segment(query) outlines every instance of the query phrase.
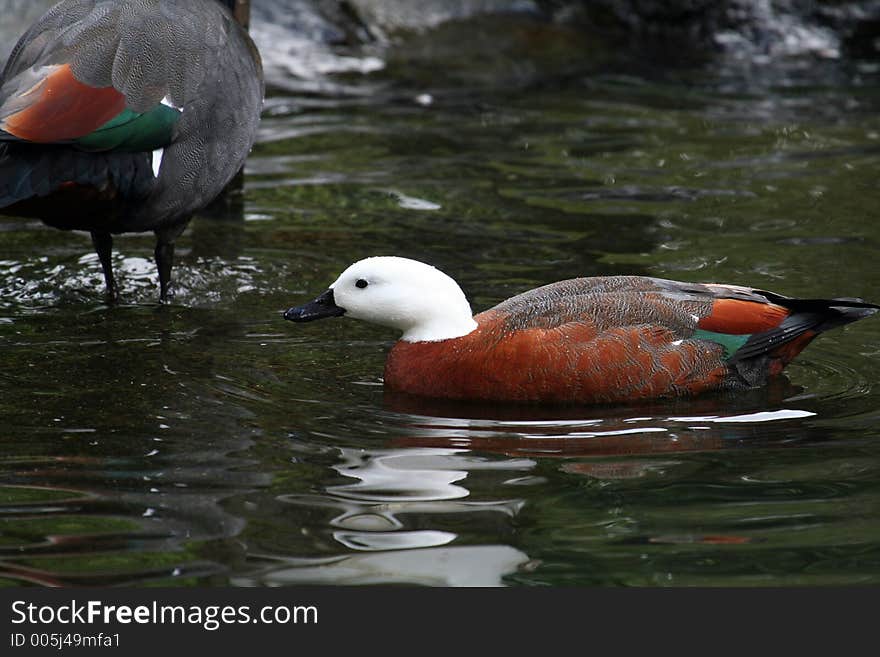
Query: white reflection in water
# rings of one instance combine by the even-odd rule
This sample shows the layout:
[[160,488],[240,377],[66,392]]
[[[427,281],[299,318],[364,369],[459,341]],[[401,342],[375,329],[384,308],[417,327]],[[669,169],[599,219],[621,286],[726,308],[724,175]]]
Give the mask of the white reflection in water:
[[333,466],[337,472],[356,481],[352,483],[328,486],[324,496],[284,496],[278,499],[287,503],[312,507],[333,507],[341,511],[328,522],[333,539],[348,549],[363,552],[407,550],[433,548],[448,545],[457,539],[457,534],[441,530],[408,528],[402,516],[424,518],[454,514],[495,512],[508,517],[514,517],[524,505],[520,499],[505,499],[485,501],[463,500],[471,493],[461,484],[473,470],[531,470],[536,463],[530,459],[486,459],[477,457],[464,450],[441,448],[427,448],[362,450],[340,447],[341,462]]
[[687,422],[735,423],[753,423],[810,417],[817,414],[809,411],[794,409],[781,409],[776,411],[765,411],[739,415],[727,416],[713,416],[679,417],[668,418],[670,421]]
[[393,190],[388,193],[396,198],[399,206],[404,209],[420,211],[433,211],[442,209],[441,205],[428,200],[410,196]]
[[667,433],[680,429],[675,424],[701,422],[720,424],[746,424],[798,419],[814,416],[813,412],[797,409],[781,409],[732,415],[710,414],[690,416],[651,416],[572,419],[500,420],[481,418],[436,417],[421,415],[407,414],[409,427],[416,436],[445,439],[462,448],[471,447],[469,440],[484,438],[496,438],[506,436],[513,439],[546,438],[570,439],[574,438],[607,437],[655,433]]
[[485,501],[465,501],[459,500],[418,502],[364,503],[315,495],[282,495],[277,499],[284,503],[312,508],[328,507],[337,509],[341,512],[329,521],[329,526],[338,529],[353,531],[378,532],[386,532],[404,529],[404,524],[394,514],[401,513],[423,516],[492,512],[512,518],[522,509],[524,502],[519,499],[513,499]]
[[418,584],[432,586],[501,586],[505,575],[516,572],[529,562],[528,555],[507,545],[484,545],[419,549],[400,551],[396,550],[323,559],[282,560],[278,566],[268,568],[252,576],[233,578],[232,582],[235,586],[312,584],[339,585],[396,584]]
[[457,537],[454,533],[429,530],[421,531],[371,532],[334,532],[332,537],[342,544],[354,550],[363,551],[377,551],[397,549],[409,549],[441,546],[451,543]]
[[328,493],[341,497],[370,502],[396,502],[457,499],[469,496],[468,490],[457,483],[465,479],[470,470],[484,469],[499,470],[520,470],[534,468],[535,462],[529,459],[511,459],[491,461],[473,456],[466,450],[439,448],[417,448],[402,450],[359,450],[341,447],[342,463],[333,466],[340,474],[360,481],[353,483],[327,487]]

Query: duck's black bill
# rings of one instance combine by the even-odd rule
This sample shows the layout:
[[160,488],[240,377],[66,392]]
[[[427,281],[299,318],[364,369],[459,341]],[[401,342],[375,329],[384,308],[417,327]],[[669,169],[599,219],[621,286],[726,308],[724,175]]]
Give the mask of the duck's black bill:
[[344,309],[336,305],[332,288],[328,290],[309,303],[288,309],[283,315],[284,319],[296,322],[306,322],[331,317],[341,316],[345,313]]

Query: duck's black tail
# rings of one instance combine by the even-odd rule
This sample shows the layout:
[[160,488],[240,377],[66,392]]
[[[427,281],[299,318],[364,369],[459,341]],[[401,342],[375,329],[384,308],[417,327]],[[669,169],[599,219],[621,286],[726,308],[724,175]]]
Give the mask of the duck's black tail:
[[740,361],[765,355],[769,355],[783,359],[786,364],[799,353],[814,337],[823,332],[858,320],[871,315],[880,310],[880,306],[857,298],[811,299],[795,299],[767,293],[768,298],[774,303],[790,309],[790,314],[775,328],[752,335],[732,356],[731,362]]
[[763,383],[768,375],[778,374],[820,333],[870,316],[880,310],[880,305],[853,298],[817,299],[794,299],[768,293],[768,298],[774,303],[789,309],[790,313],[777,327],[751,335],[727,362],[744,382],[751,386]]

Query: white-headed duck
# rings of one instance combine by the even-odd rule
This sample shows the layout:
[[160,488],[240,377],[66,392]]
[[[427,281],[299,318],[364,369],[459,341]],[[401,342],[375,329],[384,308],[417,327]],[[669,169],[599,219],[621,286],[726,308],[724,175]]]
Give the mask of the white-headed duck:
[[734,390],[758,386],[781,371],[819,333],[873,314],[880,306],[853,299],[796,299],[765,291],[732,285],[687,283],[641,276],[617,276],[569,279],[527,291],[473,317],[465,295],[453,279],[432,266],[406,258],[382,256],[364,259],[348,267],[327,291],[311,302],[285,311],[284,319],[299,322],[344,315],[396,329],[403,334],[388,354],[383,383],[391,390],[429,397],[480,400],[600,403],[689,395],[715,390]]

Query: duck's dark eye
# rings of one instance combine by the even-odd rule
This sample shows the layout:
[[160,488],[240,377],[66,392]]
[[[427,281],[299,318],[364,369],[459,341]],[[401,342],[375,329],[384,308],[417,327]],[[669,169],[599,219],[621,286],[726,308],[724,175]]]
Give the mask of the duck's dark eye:
[[368,286],[368,282],[364,279],[358,279],[355,284],[357,288],[358,288],[362,289],[367,287]]

